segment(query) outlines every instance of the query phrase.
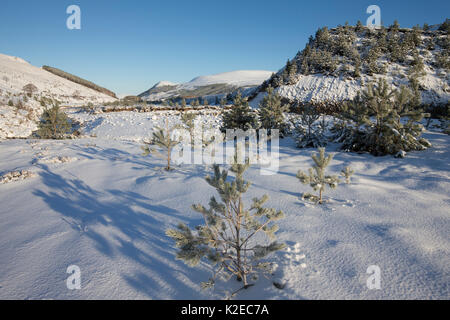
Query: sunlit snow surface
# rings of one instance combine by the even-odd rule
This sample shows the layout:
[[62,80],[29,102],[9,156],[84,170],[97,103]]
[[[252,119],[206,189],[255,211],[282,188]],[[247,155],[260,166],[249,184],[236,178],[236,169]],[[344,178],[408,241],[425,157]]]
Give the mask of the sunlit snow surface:
[[[153,126],[164,123],[160,114],[121,112],[92,116],[79,114],[78,119],[84,123],[87,134],[95,134],[98,138],[58,141],[34,140],[9,140],[0,142],[0,174],[17,170],[31,170],[37,174],[33,177],[0,185],[0,298],[5,299],[148,299],[202,299],[221,298],[241,287],[239,282],[218,283],[214,291],[201,291],[199,284],[210,277],[210,268],[204,263],[198,268],[190,268],[174,258],[174,242],[165,235],[165,229],[183,222],[193,227],[202,222],[201,216],[189,207],[195,203],[207,204],[216,191],[203,180],[212,168],[198,165],[181,165],[171,172],[162,171],[163,159],[142,156],[141,139],[149,136]],[[327,151],[336,153],[329,172],[337,173],[348,164],[356,171],[350,185],[342,184],[336,189],[325,193],[328,202],[319,207],[300,200],[302,192],[311,192],[310,188],[301,184],[295,176],[298,169],[307,170],[311,165],[311,149],[297,150],[290,138],[280,141],[280,170],[275,176],[262,176],[257,166],[250,167],[245,176],[253,183],[246,197],[247,201],[266,192],[270,197],[268,206],[284,210],[286,216],[279,224],[278,238],[289,246],[269,259],[279,265],[272,278],[261,277],[255,286],[240,292],[236,299],[449,299],[450,203],[450,136],[428,131],[425,135],[434,146],[426,151],[409,153],[405,159],[338,152],[336,144],[328,146]],[[81,267],[82,289],[71,291],[66,288],[67,268],[70,264]],[[369,265],[378,265],[381,270],[381,290],[369,290],[366,285]],[[218,121],[214,116],[204,116],[205,124],[217,125]],[[275,279],[287,285],[282,290],[275,288],[270,282]]]

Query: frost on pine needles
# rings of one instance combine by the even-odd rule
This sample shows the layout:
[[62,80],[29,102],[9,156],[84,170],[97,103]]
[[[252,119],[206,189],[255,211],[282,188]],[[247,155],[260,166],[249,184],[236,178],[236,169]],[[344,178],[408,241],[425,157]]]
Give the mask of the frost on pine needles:
[[[218,165],[214,165],[214,175],[206,177],[206,182],[217,190],[219,198],[212,197],[207,208],[200,204],[193,205],[192,208],[203,215],[205,224],[198,226],[193,230],[184,224],[180,224],[177,229],[169,229],[165,233],[174,240],[179,250],[176,257],[182,260],[189,266],[196,266],[203,258],[213,266],[214,274],[208,281],[202,283],[202,288],[208,288],[214,285],[217,275],[227,280],[234,276],[238,281],[242,281],[244,289],[249,287],[249,276],[253,275],[252,279],[256,279],[257,270],[266,271],[271,263],[260,261],[271,253],[284,248],[284,244],[280,244],[274,240],[278,226],[272,223],[285,215],[282,211],[270,208],[264,208],[263,204],[269,199],[267,195],[253,199],[249,208],[245,209],[243,195],[250,187],[250,183],[243,178],[244,171],[248,168],[248,164],[238,164],[236,160],[230,169],[236,177],[231,181],[227,180],[228,173],[226,169],[221,170]],[[261,238],[258,234],[265,234],[267,239]]]
[[326,186],[328,186],[333,189],[337,187],[337,186],[340,181],[336,175],[326,175],[325,170],[330,163],[333,157],[332,155],[325,155],[325,148],[319,148],[319,154],[315,153],[312,154],[312,158],[314,161],[315,165],[306,173],[300,170],[298,171],[297,176],[301,183],[305,184],[305,185],[309,184],[315,191],[319,191],[319,196],[313,195],[308,193],[304,194],[302,198],[308,200],[321,204],[323,203],[323,193],[325,192]]

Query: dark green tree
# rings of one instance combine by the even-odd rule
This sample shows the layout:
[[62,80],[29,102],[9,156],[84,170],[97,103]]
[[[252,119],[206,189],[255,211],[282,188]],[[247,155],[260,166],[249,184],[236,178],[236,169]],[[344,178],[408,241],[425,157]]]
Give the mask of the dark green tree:
[[256,113],[252,110],[248,103],[247,99],[242,97],[240,91],[236,96],[234,100],[232,108],[229,110],[222,110],[222,124],[221,131],[224,132],[228,129],[240,129],[245,130],[258,128],[258,121]]
[[287,129],[285,117],[284,113],[289,112],[289,105],[282,104],[282,100],[280,96],[274,92],[274,90],[270,85],[266,91],[267,95],[263,99],[260,104],[259,115],[259,119],[261,124],[261,128],[268,129],[270,132],[270,129],[278,129],[281,134],[285,134]]
[[37,133],[40,138],[45,139],[63,139],[71,130],[71,125],[67,116],[61,108],[58,102],[52,101],[51,103],[51,107],[46,106],[44,111],[42,114],[41,119],[38,125],[38,129]]

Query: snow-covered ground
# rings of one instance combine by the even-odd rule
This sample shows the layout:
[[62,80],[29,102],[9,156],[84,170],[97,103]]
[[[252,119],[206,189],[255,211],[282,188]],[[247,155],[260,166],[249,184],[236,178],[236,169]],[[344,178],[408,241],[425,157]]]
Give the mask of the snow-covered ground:
[[[195,203],[207,204],[214,191],[203,179],[212,168],[196,165],[181,165],[171,172],[162,171],[163,159],[142,155],[140,138],[148,137],[153,126],[162,123],[162,114],[120,112],[90,116],[80,113],[76,118],[85,124],[85,133],[98,137],[59,141],[33,140],[9,140],[0,142],[0,174],[25,170],[36,174],[0,185],[0,298],[5,299],[212,299],[225,297],[227,291],[233,291],[241,287],[238,282],[218,283],[214,291],[201,291],[199,284],[210,276],[210,269],[205,263],[198,268],[190,268],[174,258],[174,243],[163,232],[183,221],[192,227],[203,222],[201,216],[189,207]],[[429,131],[424,135],[434,146],[426,151],[409,153],[405,159],[338,152],[336,145],[330,145],[326,150],[336,154],[329,171],[337,173],[347,164],[356,170],[350,185],[343,184],[324,195],[330,202],[317,207],[300,200],[301,193],[311,191],[309,187],[301,184],[295,176],[298,169],[305,170],[311,166],[311,149],[298,150],[290,138],[280,141],[280,170],[275,176],[261,176],[258,166],[252,166],[245,175],[253,184],[246,196],[248,201],[265,193],[270,196],[268,206],[283,210],[286,216],[279,224],[278,238],[289,247],[271,257],[279,266],[273,278],[287,284],[283,290],[275,288],[268,279],[261,278],[255,286],[240,292],[236,299],[449,299],[450,208],[450,136]],[[80,266],[82,286],[81,290],[68,290],[66,286],[66,268],[71,265]],[[381,290],[369,290],[366,285],[369,265],[378,265],[381,271]],[[211,115],[202,120],[206,123],[217,124],[218,119]]]

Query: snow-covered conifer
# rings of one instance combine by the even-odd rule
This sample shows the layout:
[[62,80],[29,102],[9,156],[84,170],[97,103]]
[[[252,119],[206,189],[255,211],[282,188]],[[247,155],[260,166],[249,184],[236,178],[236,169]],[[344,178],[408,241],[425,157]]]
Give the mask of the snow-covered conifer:
[[270,86],[266,89],[267,95],[265,96],[260,104],[259,115],[259,119],[261,123],[261,127],[265,129],[278,129],[281,134],[286,133],[286,122],[284,113],[289,111],[289,106],[283,104],[280,96],[274,92],[274,89]]
[[[172,127],[169,127],[167,118],[166,121],[165,128],[157,128],[153,133],[151,142],[144,141],[145,146],[141,146],[144,152],[143,155],[146,156],[150,154],[155,154],[167,160],[167,164],[164,170],[171,171],[171,157],[173,148],[180,143],[180,139],[173,139],[172,136],[176,126]],[[150,147],[150,145],[155,145],[161,149],[162,149],[162,152]]]
[[323,194],[328,186],[333,189],[337,187],[337,186],[340,181],[336,175],[327,175],[325,171],[327,167],[330,163],[333,157],[332,155],[325,155],[325,148],[319,148],[319,154],[315,153],[312,154],[312,158],[315,164],[313,167],[308,170],[308,174],[300,170],[297,173],[297,177],[302,184],[309,185],[315,190],[313,191],[319,191],[319,196],[314,195],[306,193],[307,194],[303,194],[303,199],[311,200],[322,205],[323,201]]
[[42,113],[41,120],[38,125],[38,129],[37,133],[40,138],[45,139],[63,139],[65,135],[69,133],[71,129],[71,125],[67,116],[61,109],[59,103],[55,101],[51,101],[52,106],[50,107],[46,106],[44,112]]
[[[203,288],[208,288],[214,286],[217,277],[221,276],[227,280],[234,276],[237,280],[243,282],[243,287],[247,288],[252,285],[250,276],[255,274],[258,270],[266,268],[268,264],[260,261],[274,251],[282,249],[285,245],[274,241],[278,226],[272,223],[284,216],[282,211],[270,208],[264,208],[263,204],[269,199],[267,195],[252,200],[252,204],[245,209],[243,196],[250,186],[249,182],[242,177],[249,164],[240,164],[236,162],[230,167],[235,176],[234,180],[230,181],[227,170],[221,170],[218,165],[214,165],[214,175],[206,177],[208,184],[216,189],[220,199],[212,197],[207,208],[200,204],[193,205],[193,209],[203,215],[205,224],[198,226],[193,230],[184,224],[179,224],[177,229],[167,229],[166,234],[174,240],[176,245],[179,249],[176,256],[190,266],[196,266],[203,259],[213,265],[214,271],[213,276],[206,282],[201,283]],[[259,234],[264,234],[270,241],[264,240]]]

